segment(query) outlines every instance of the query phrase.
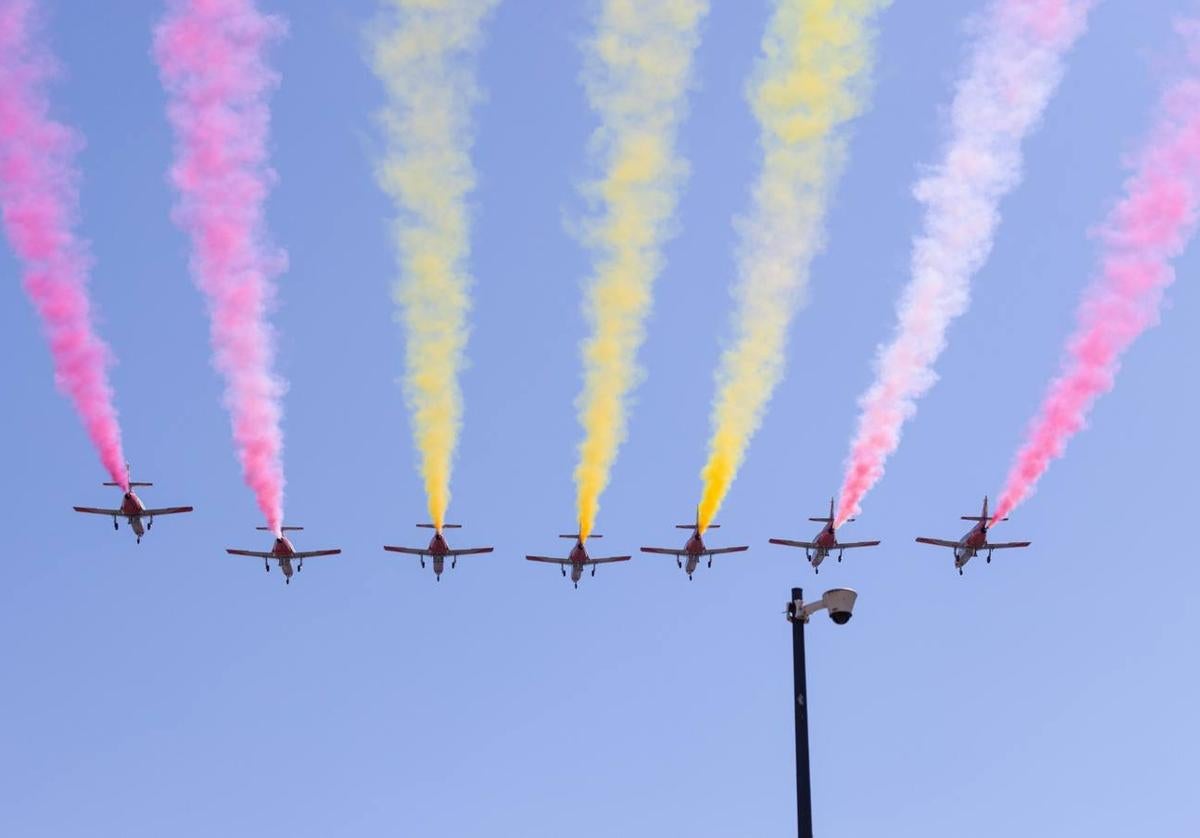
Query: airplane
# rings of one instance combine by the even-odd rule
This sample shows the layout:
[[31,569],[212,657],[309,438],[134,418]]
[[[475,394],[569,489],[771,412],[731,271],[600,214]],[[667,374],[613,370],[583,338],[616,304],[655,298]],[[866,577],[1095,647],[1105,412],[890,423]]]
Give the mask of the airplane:
[[[263,559],[266,572],[270,572],[269,560],[276,560],[285,578],[285,583],[289,584],[293,573],[292,560],[299,560],[294,571],[299,572],[302,568],[304,559],[317,557],[337,555],[341,553],[340,549],[309,551],[296,551],[291,540],[281,533],[292,531],[301,531],[304,527],[296,526],[284,526],[280,528],[281,534],[276,537],[269,553],[228,548],[226,552],[231,555],[255,557]],[[270,531],[269,527],[256,527],[260,531]]]
[[963,568],[970,559],[982,552],[987,551],[986,561],[990,564],[993,550],[1000,549],[1024,548],[1031,545],[1031,541],[993,543],[987,540],[989,526],[993,522],[988,513],[988,499],[985,495],[980,516],[962,516],[962,520],[975,521],[975,525],[958,541],[919,537],[915,540],[920,543],[953,548],[955,564],[960,576],[963,574]]
[[[878,546],[881,542],[877,540],[870,541],[841,543],[837,540],[835,527],[836,515],[835,500],[831,497],[829,517],[809,517],[810,521],[825,523],[826,525],[810,542],[771,538],[769,543],[805,549],[806,558],[818,574],[820,564],[835,551],[837,552],[837,561],[841,563],[843,550]],[[853,522],[855,518],[849,518],[846,522]]]
[[456,565],[457,556],[488,553],[493,551],[492,547],[461,549],[451,549],[442,533],[442,529],[459,529],[462,525],[454,524],[445,524],[440,528],[433,524],[416,524],[421,528],[435,529],[435,532],[426,549],[392,546],[383,546],[385,551],[415,555],[420,557],[421,568],[425,568],[425,556],[431,557],[436,580],[440,581],[440,577],[444,571],[446,557],[450,557],[452,570]]
[[[74,506],[74,510],[81,513],[112,516],[114,529],[119,531],[119,518],[125,518],[139,543],[147,531],[151,529],[155,516],[188,513],[193,511],[193,506],[186,506],[155,508],[147,508],[133,490],[136,488],[151,487],[154,483],[130,481],[119,508],[115,509]],[[121,487],[117,482],[104,482],[105,487]],[[126,473],[130,468],[126,463]]]
[[[559,538],[574,539],[575,544],[566,558],[527,555],[526,560],[556,564],[560,566],[563,576],[567,576],[567,566],[571,566],[571,579],[576,589],[582,577],[584,566],[591,566],[591,575],[595,577],[596,565],[627,561],[631,559],[630,555],[596,558],[589,557],[582,538],[577,534],[562,534]],[[600,534],[591,534],[589,538],[601,538]]]
[[[692,533],[682,549],[642,547],[641,551],[647,553],[671,555],[675,557],[678,567],[684,569],[690,581],[702,557],[707,557],[707,565],[711,568],[713,555],[747,551],[749,545],[723,548],[708,548],[703,541],[699,518],[699,509],[697,509],[696,523],[676,525],[676,529],[691,529]],[[709,524],[709,529],[720,528],[715,524]],[[686,564],[682,560],[686,558]]]

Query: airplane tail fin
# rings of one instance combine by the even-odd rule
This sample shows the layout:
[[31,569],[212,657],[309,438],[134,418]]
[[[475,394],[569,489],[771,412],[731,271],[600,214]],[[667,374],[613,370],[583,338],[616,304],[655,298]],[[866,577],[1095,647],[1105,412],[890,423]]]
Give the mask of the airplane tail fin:
[[[140,487],[152,487],[154,484],[150,482],[129,481],[129,488]],[[119,487],[121,484],[114,482],[105,482],[101,485],[108,487]]]
[[[676,524],[676,528],[681,529],[694,530],[699,531],[700,512],[700,508],[698,504],[696,512],[696,518],[694,523],[690,524]],[[707,529],[713,529],[720,528],[720,525],[716,524],[709,524]]]
[[[988,511],[989,509],[989,498],[985,496],[980,516],[961,516],[962,520],[987,523],[993,521]],[[1000,520],[1007,521],[1008,517]]]
[[[283,532],[292,531],[301,531],[305,528],[301,526],[282,526],[279,530]],[[260,526],[255,529],[261,531],[272,531],[270,527]]]
[[[823,523],[833,523],[836,519],[835,499],[831,498],[830,502],[829,517],[811,517],[807,520],[814,522]],[[856,520],[852,518],[847,520],[847,523]]]
[[[415,525],[419,528],[437,529],[436,525],[432,523],[419,523]],[[441,529],[457,529],[462,528],[462,525],[456,524],[443,524]]]
[[[558,537],[566,539],[580,540],[580,536],[577,532],[573,534],[560,534]],[[593,533],[589,535],[589,539],[600,538],[604,537],[600,534]]]

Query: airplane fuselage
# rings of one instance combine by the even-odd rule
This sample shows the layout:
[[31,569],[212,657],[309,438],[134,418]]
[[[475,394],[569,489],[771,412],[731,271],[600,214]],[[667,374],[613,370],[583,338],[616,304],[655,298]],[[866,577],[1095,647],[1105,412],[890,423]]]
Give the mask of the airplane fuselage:
[[144,535],[148,526],[143,524],[143,515],[145,508],[143,503],[131,489],[124,494],[120,508],[121,514],[127,521],[138,540]]
[[292,560],[295,553],[294,546],[288,538],[284,536],[277,536],[271,550],[272,555],[272,559],[276,560],[280,570],[288,581],[292,577],[296,568],[293,567]]
[[[445,558],[449,550],[449,546],[440,531],[436,531],[431,539],[428,546],[428,553],[431,558],[433,571],[438,581],[445,570]],[[422,566],[425,564],[422,560]]]
[[570,579],[577,586],[579,581],[582,579],[584,567],[589,558],[588,554],[582,540],[577,540],[575,545],[567,556],[571,563]]
[[835,528],[832,522],[822,529],[818,535],[814,537],[813,542],[817,547],[808,553],[808,558],[811,565],[816,569],[830,555],[831,551],[837,549],[838,545]]
[[987,542],[987,528],[983,522],[977,524],[960,539],[958,546],[954,548],[955,566],[960,569],[972,559]]
[[698,567],[701,559],[706,551],[706,547],[703,541],[702,536],[697,529],[686,543],[684,548],[687,554],[686,562],[680,564],[690,579]]

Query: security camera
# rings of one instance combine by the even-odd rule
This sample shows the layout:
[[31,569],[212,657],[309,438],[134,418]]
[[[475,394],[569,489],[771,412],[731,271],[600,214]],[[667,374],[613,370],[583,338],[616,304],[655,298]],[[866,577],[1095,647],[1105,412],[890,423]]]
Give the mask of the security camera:
[[829,611],[831,618],[835,624],[844,625],[851,619],[853,609],[857,596],[855,590],[844,588],[838,588],[827,591],[822,598],[822,602]]
[[[836,588],[825,592],[820,600],[816,602],[805,604],[798,598],[792,602],[788,603],[786,612],[788,621],[807,623],[810,616],[818,611],[823,609],[828,610],[831,618],[837,625],[844,625],[850,620],[853,608],[857,598],[857,594],[854,590],[846,588]],[[794,589],[794,594],[798,594],[798,589]]]

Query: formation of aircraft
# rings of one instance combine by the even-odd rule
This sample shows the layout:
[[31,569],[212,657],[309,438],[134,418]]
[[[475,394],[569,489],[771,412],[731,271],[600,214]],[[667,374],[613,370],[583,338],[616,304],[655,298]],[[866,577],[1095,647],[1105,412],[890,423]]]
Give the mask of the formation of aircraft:
[[1031,546],[1031,541],[1003,542],[988,542],[988,531],[993,521],[989,516],[988,510],[989,502],[985,495],[980,516],[962,516],[962,520],[972,521],[976,524],[957,541],[923,537],[917,537],[916,542],[926,544],[952,548],[955,567],[962,576],[964,566],[976,555],[986,552],[986,562],[990,564],[993,550],[1024,548]]
[[426,549],[384,545],[383,549],[387,551],[419,556],[421,567],[425,568],[425,557],[431,557],[435,579],[439,581],[445,567],[445,560],[448,556],[451,560],[451,569],[456,568],[456,561],[458,556],[491,553],[494,549],[490,547],[459,549],[451,549],[442,533],[442,529],[461,529],[461,524],[444,524],[440,529],[434,524],[416,524],[420,528],[427,528],[436,530]]
[[[810,517],[809,521],[825,523],[825,527],[809,542],[774,538],[769,539],[769,543],[805,549],[806,558],[817,573],[823,560],[836,551],[838,563],[842,561],[843,550],[878,546],[881,542],[877,540],[857,542],[839,542],[836,535],[836,511],[835,500],[831,497],[828,517]],[[853,522],[855,518],[849,518],[846,522]]]
[[[747,551],[749,545],[720,548],[709,548],[704,543],[701,530],[699,510],[698,509],[694,524],[684,524],[676,525],[676,529],[691,529],[692,534],[681,549],[650,547],[642,547],[641,552],[653,554],[661,554],[674,556],[678,567],[684,570],[690,581],[702,558],[707,557],[707,566],[711,568],[713,555]],[[710,524],[708,529],[720,528],[715,524]]]
[[[134,491],[135,488],[146,488],[154,486],[152,482],[129,481],[128,490],[124,492],[120,506],[116,509],[78,506],[72,508],[81,513],[107,516],[112,518],[114,530],[119,530],[119,519],[124,518],[135,535],[136,542],[140,544],[141,539],[152,526],[155,517],[193,512],[193,506],[184,506],[153,508],[147,508]],[[104,482],[105,487],[120,487],[120,483]],[[129,472],[128,463],[125,470]]]
[[[264,552],[227,548],[226,552],[231,555],[263,558],[265,570],[269,573],[271,560],[276,561],[285,578],[285,583],[290,584],[293,573],[302,570],[304,559],[337,555],[341,553],[340,549],[331,549],[311,551],[296,551],[292,541],[282,533],[293,531],[301,531],[304,527],[294,526],[283,526],[275,538],[270,551]],[[261,531],[270,531],[269,527],[256,527]],[[295,569],[291,563],[297,561]]]
[[[989,564],[994,550],[1028,548],[1031,541],[994,542],[989,540],[989,529],[998,521],[989,515],[989,500],[985,495],[979,516],[961,516],[974,524],[958,541],[925,537],[915,538],[918,543],[951,548],[955,567],[962,576],[964,566],[977,555],[985,555]],[[139,542],[151,528],[155,517],[193,512],[193,506],[148,508],[133,490],[154,486],[149,482],[130,481],[118,508],[74,506],[76,512],[112,517],[115,530],[123,517]],[[879,546],[880,540],[839,542],[835,525],[837,519],[836,500],[830,499],[829,515],[808,518],[824,525],[811,541],[771,538],[769,543],[802,549],[815,573],[825,559],[835,554],[840,563],[845,550]],[[703,559],[711,569],[713,556],[748,551],[749,545],[713,548],[706,545],[703,538],[707,529],[717,529],[720,525],[712,524],[702,531],[698,509],[694,523],[676,525],[678,529],[690,530],[691,534],[681,548],[641,547],[641,552],[673,556],[690,580]],[[440,581],[449,557],[451,570],[456,567],[458,556],[493,553],[493,546],[451,549],[442,530],[462,528],[457,524],[417,524],[418,528],[433,529],[434,533],[426,547],[383,546],[384,551],[417,556],[423,569],[430,558],[436,581]],[[288,585],[294,573],[302,569],[304,559],[340,555],[340,548],[299,552],[285,533],[301,531],[301,526],[282,526],[267,552],[228,548],[227,554],[264,559],[264,569],[269,573],[271,561],[276,562]],[[588,567],[594,577],[597,565],[629,561],[630,555],[591,558],[580,533],[559,535],[576,542],[565,557],[527,555],[526,560],[558,565],[564,577],[569,574],[575,588]],[[105,482],[103,486],[121,488],[119,483]],[[601,538],[600,534],[591,534],[588,538]],[[266,527],[258,527],[258,531],[271,531]]]
[[[574,539],[576,542],[566,558],[531,555],[526,556],[526,560],[560,565],[563,577],[567,576],[567,566],[571,568],[571,579],[576,589],[586,567],[591,566],[591,575],[595,577],[596,565],[627,561],[631,559],[630,555],[595,558],[590,557],[584,544],[584,539],[577,533],[560,535],[559,538]],[[600,534],[591,534],[589,538],[601,538]]]

